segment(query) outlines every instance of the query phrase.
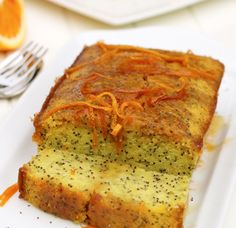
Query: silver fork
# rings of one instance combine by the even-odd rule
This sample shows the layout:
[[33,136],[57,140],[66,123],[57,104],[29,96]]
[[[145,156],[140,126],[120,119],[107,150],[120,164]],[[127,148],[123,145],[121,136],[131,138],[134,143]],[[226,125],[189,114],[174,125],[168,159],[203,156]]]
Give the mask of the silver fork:
[[42,66],[42,60],[48,49],[34,42],[30,42],[23,47],[23,48],[7,58],[4,62],[0,64],[0,98],[7,98],[12,97],[18,95],[24,91],[35,77],[40,70]]

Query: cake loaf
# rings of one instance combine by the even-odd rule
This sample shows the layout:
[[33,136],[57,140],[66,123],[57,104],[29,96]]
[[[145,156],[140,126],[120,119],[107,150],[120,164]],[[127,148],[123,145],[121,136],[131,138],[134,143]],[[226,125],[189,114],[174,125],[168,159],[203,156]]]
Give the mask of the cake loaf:
[[[202,151],[203,138],[209,126],[216,106],[218,89],[222,78],[224,67],[220,62],[209,57],[195,55],[190,51],[186,53],[148,49],[124,45],[108,45],[100,42],[89,47],[85,47],[74,63],[56,83],[34,120],[35,132],[32,139],[38,144],[39,155],[28,164],[22,167],[19,172],[20,196],[46,211],[77,222],[87,222],[98,227],[181,227],[183,223],[183,216],[187,200],[188,184]],[[62,168],[57,167],[56,162],[66,164]],[[75,169],[77,174],[72,174],[71,170]],[[52,182],[47,176],[53,176]]]

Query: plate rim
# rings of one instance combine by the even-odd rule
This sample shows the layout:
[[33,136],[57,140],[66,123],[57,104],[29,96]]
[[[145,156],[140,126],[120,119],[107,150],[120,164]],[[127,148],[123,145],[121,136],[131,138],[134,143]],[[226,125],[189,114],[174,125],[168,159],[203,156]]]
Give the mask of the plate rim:
[[171,6],[171,4],[166,7],[160,8],[151,8],[147,10],[142,12],[138,12],[131,15],[126,15],[128,16],[121,15],[117,17],[112,17],[111,15],[105,14],[98,9],[93,9],[86,7],[88,6],[79,5],[77,4],[79,3],[74,0],[47,0],[50,2],[56,4],[73,11],[94,19],[107,24],[114,26],[119,26],[123,25],[140,21],[149,18],[156,16],[158,16],[183,8],[199,3],[205,1],[203,0],[181,0],[181,2],[177,1],[173,4],[173,1]]

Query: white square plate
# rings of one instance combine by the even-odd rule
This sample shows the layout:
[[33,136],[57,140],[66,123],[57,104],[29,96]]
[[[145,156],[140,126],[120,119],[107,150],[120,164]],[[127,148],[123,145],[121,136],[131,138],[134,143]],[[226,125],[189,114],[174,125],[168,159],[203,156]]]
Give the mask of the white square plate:
[[90,17],[112,25],[121,25],[133,22],[144,19],[150,17],[163,14],[203,1],[204,0],[142,0],[48,0],[59,5]]
[[[128,30],[104,31],[96,31],[82,34],[77,38],[69,42],[65,45],[64,49],[59,52],[54,62],[49,65],[33,83],[21,98],[12,114],[5,123],[0,130],[0,151],[1,155],[0,164],[0,192],[17,181],[18,168],[24,163],[30,160],[32,155],[36,153],[36,148],[30,139],[34,129],[30,119],[40,108],[51,87],[54,83],[55,77],[59,76],[63,74],[63,70],[69,66],[80,52],[85,44],[92,44],[99,40],[103,40],[108,43],[137,45],[145,47],[185,51],[190,49],[197,54],[209,55],[222,61],[226,65],[225,73],[220,90],[216,114],[223,117],[224,123],[217,134],[211,140],[216,140],[219,145],[214,153],[210,153],[204,150],[201,163],[195,172],[192,180],[189,201],[189,207],[185,221],[185,228],[190,228],[194,227],[201,228],[216,228],[223,227],[222,224],[232,191],[236,175],[236,155],[235,151],[236,145],[236,123],[235,113],[236,99],[236,68],[235,61],[236,57],[234,53],[221,47],[213,41],[196,34],[191,33],[173,28],[150,27],[146,28]],[[71,222],[64,220],[43,212],[29,205],[26,201],[18,199],[17,194],[2,208],[0,208],[0,226],[14,228],[40,228],[44,227],[61,228],[73,228],[79,226]]]

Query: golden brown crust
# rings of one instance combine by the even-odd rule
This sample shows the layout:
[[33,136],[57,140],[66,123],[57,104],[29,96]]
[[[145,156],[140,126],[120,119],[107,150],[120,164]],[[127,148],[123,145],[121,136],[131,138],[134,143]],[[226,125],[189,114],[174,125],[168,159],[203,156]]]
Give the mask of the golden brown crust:
[[44,180],[31,176],[29,171],[25,166],[19,169],[19,177],[18,181],[20,194],[20,198],[24,199],[46,212],[51,213],[60,217],[71,220],[75,222],[86,222],[98,228],[104,228],[108,227],[117,228],[135,228],[139,227],[146,228],[157,227],[157,224],[163,224],[164,227],[178,228],[182,227],[183,220],[184,206],[181,206],[173,208],[157,208],[152,212],[146,208],[144,204],[138,203],[125,202],[111,195],[104,197],[94,192],[91,196],[89,194],[78,191],[72,191],[67,187],[53,183],[48,180]]
[[90,224],[94,225],[99,228],[106,228],[110,227],[115,228],[135,228],[139,227],[145,228],[158,227],[161,223],[162,227],[181,228],[183,223],[183,218],[184,206],[176,206],[176,208],[169,209],[165,208],[156,209],[156,214],[154,209],[153,213],[142,204],[132,203],[128,203],[116,198],[109,196],[104,198],[98,194],[94,193],[91,198],[88,211],[88,217]]
[[58,216],[62,218],[68,219],[77,222],[84,222],[86,219],[87,210],[89,199],[88,194],[80,192],[76,192],[70,191],[70,189],[63,186],[59,184],[54,184],[48,180],[43,180],[36,177],[32,177],[28,171],[25,167],[19,169],[19,176],[18,180],[20,196],[19,197],[28,201],[37,207],[41,209],[46,212],[51,213]]
[[18,177],[18,179],[19,192],[20,192],[19,198],[24,198],[25,196],[25,192],[26,194],[25,190],[25,186],[26,172],[27,172],[25,168],[23,167],[22,166],[19,170]]
[[[201,129],[202,135],[203,136],[204,136],[208,129],[211,123],[212,119],[214,115],[215,110],[217,102],[217,95],[216,93],[213,99],[212,98],[212,103],[209,107],[209,116],[208,120],[204,123]],[[197,152],[202,153],[202,149],[203,143],[204,138],[202,137],[200,137],[195,140],[195,144],[196,148],[198,148]]]

